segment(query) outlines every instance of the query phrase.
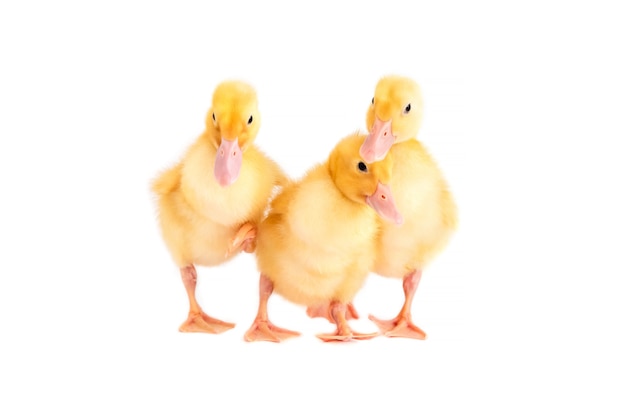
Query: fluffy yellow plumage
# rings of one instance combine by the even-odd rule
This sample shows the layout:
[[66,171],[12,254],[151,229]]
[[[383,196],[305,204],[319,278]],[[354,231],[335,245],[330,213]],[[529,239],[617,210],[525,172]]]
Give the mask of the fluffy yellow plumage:
[[269,296],[273,290],[292,302],[308,306],[326,303],[331,305],[332,317],[337,326],[337,333],[319,336],[325,340],[345,340],[353,338],[370,338],[374,336],[354,333],[346,323],[346,304],[352,300],[373,267],[379,225],[377,213],[393,221],[402,222],[395,208],[393,198],[387,186],[391,173],[391,158],[367,165],[359,156],[359,148],[366,136],[356,134],[344,138],[334,149],[326,162],[315,166],[299,181],[289,185],[274,199],[267,217],[259,226],[256,255],[261,277],[260,283],[261,297],[258,316],[246,336],[246,341],[261,340],[278,341],[298,334],[275,326],[267,318],[266,305]]
[[179,163],[159,175],[151,186],[158,199],[159,223],[163,238],[175,262],[180,268],[183,281],[189,297],[190,309],[188,318],[181,326],[180,331],[217,333],[235,326],[210,317],[203,312],[195,298],[196,271],[194,265],[212,266],[222,263],[236,254],[239,249],[253,251],[256,226],[263,216],[275,186],[283,184],[286,179],[280,167],[256,148],[253,142],[258,132],[260,120],[255,90],[246,83],[238,81],[226,81],[217,86],[206,120],[206,130],[187,151]]
[[445,246],[457,226],[456,207],[451,194],[441,172],[423,145],[416,140],[410,140],[394,145],[389,152],[396,163],[393,177],[390,184],[398,197],[396,201],[400,212],[406,214],[404,224],[400,226],[381,225],[381,235],[378,242],[378,249],[374,272],[389,277],[402,277],[415,269],[423,269]]

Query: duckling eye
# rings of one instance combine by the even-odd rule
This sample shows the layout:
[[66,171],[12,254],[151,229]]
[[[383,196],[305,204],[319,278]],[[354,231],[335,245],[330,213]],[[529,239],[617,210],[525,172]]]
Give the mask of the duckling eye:
[[360,161],[357,166],[360,171],[365,173],[367,172],[367,168],[366,164],[361,161]]
[[374,96],[371,101],[372,105],[374,104]]
[[212,118],[215,123],[216,119],[215,113],[212,113]]
[[404,114],[408,114],[410,112],[411,108],[411,104],[410,103],[405,107],[404,112]]
[[249,126],[253,121],[253,116],[251,115],[248,120],[247,122]]

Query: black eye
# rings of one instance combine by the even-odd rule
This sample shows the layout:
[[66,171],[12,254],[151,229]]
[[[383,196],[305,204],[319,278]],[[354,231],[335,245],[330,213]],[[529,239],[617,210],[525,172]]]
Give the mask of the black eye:
[[249,118],[247,123],[248,123],[249,126],[253,121],[253,117],[252,114]]
[[212,115],[213,122],[214,121],[216,121],[216,117],[214,112]]
[[374,104],[374,98],[373,96],[371,103]]
[[367,168],[366,164],[361,161],[360,161],[357,166],[359,170],[366,173],[367,172]]
[[405,114],[409,113],[411,109],[411,105],[410,103],[405,107],[404,112]]

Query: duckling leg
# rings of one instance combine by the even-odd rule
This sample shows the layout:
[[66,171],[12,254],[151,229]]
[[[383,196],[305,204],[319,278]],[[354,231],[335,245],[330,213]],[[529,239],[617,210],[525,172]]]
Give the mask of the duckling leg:
[[246,252],[250,253],[254,251],[256,244],[255,239],[257,230],[254,224],[247,222],[241,226],[234,237],[229,244],[226,256],[227,257],[235,250],[240,247]]
[[317,337],[326,342],[337,341],[364,340],[373,338],[380,334],[376,333],[364,334],[353,331],[349,326],[346,319],[348,308],[348,304],[343,303],[336,301],[330,302],[330,313],[332,322],[336,324],[337,328],[335,334],[318,334]]
[[267,311],[267,304],[269,297],[273,291],[273,285],[269,278],[265,275],[261,273],[259,284],[259,306],[257,315],[252,325],[244,336],[245,341],[251,342],[254,341],[263,341],[280,342],[288,338],[301,335],[300,333],[282,328],[276,326],[269,321]]
[[421,279],[422,270],[416,270],[404,276],[403,281],[403,288],[405,296],[405,302],[399,314],[394,319],[388,320],[381,320],[369,314],[369,319],[377,325],[383,334],[389,337],[401,337],[419,339],[426,339],[426,334],[412,322],[411,315],[411,306],[415,292]]
[[211,317],[205,314],[200,307],[195,297],[195,293],[197,278],[197,273],[193,264],[180,269],[182,280],[189,298],[190,308],[187,320],[179,327],[179,331],[184,332],[204,332],[214,334],[220,333],[233,328],[235,324],[222,321]]
[[[331,310],[331,303],[326,304],[318,305],[307,307],[306,313],[309,317],[314,318],[318,317],[327,319],[330,323],[335,321],[332,319]],[[346,307],[347,307],[346,313],[345,315],[347,320],[359,319],[359,315],[354,306],[352,302],[349,302]]]

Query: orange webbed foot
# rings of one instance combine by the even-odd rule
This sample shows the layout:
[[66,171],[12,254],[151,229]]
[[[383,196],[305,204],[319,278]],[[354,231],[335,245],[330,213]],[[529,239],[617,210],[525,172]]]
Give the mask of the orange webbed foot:
[[187,319],[179,328],[179,332],[203,332],[213,334],[219,334],[235,327],[234,323],[225,322],[209,316],[202,312],[190,312]]
[[261,320],[255,320],[255,321],[245,334],[244,337],[245,341],[251,342],[256,341],[261,341],[280,342],[288,338],[300,336],[299,332],[289,330],[276,326],[269,321]]
[[254,251],[256,246],[256,234],[257,230],[255,225],[249,222],[247,222],[241,226],[229,244],[225,257],[230,256],[233,252],[239,248],[246,252],[250,253]]
[[326,310],[329,316],[330,321],[336,324],[336,331],[332,334],[319,334],[316,336],[325,342],[343,342],[355,340],[365,340],[373,338],[379,335],[378,333],[372,333],[366,334],[353,331],[347,323],[347,318],[350,314],[350,307],[354,308],[351,303],[345,303],[337,301],[331,301]]
[[337,331],[333,334],[319,334],[315,336],[325,342],[346,342],[356,340],[366,340],[374,338],[381,334],[377,333],[360,333],[349,329],[346,331]]
[[415,325],[410,319],[403,316],[399,316],[390,320],[382,320],[377,318],[372,315],[369,315],[369,319],[376,324],[381,331],[382,334],[388,337],[399,337],[425,340],[426,336],[425,332]]

